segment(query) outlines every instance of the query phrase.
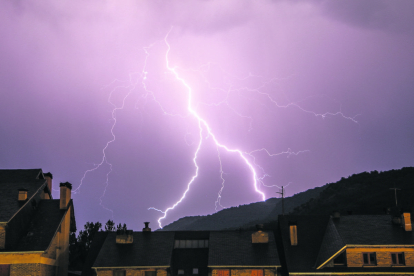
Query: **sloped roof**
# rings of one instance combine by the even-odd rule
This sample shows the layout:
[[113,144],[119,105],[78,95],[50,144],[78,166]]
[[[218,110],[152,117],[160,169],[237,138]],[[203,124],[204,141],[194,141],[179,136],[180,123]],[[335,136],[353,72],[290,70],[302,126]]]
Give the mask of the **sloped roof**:
[[[319,253],[320,248],[325,235],[325,231],[329,220],[329,216],[314,216],[304,215],[300,216],[284,215],[279,215],[278,222],[279,220],[279,228],[283,245],[287,268],[289,272],[306,272],[314,270]],[[289,229],[289,224],[293,224],[293,223],[297,225],[297,239],[298,243],[295,247],[290,244]]]
[[41,169],[0,169],[0,183],[15,182],[22,182],[31,181],[37,179],[44,179],[43,174]]
[[17,246],[15,251],[43,251],[47,249],[51,242],[67,210],[60,210],[60,200],[41,200],[38,205],[36,212],[32,220],[26,236],[22,237]]
[[315,267],[317,268],[325,262],[330,258],[336,253],[340,251],[346,244],[345,243],[339,234],[336,228],[332,219],[329,219],[328,224],[326,228],[324,236],[319,252],[317,260]]
[[94,272],[91,268],[101,250],[102,247],[109,232],[105,232],[101,231],[96,233],[93,239],[93,240],[84,264],[82,271],[82,275],[85,276],[95,276]]
[[279,256],[277,251],[275,239],[273,232],[268,232],[269,238],[269,243],[261,244],[258,243],[252,244],[252,235],[255,231],[210,231],[209,248],[209,256],[208,265],[211,266],[280,266]]
[[[387,215],[351,215],[333,219],[328,216],[279,216],[279,225],[288,272],[310,272],[314,273],[319,272],[323,273],[330,272],[395,272],[397,268],[385,268],[375,267],[369,268],[329,267],[325,267],[318,270],[316,268],[325,262],[346,245],[359,245],[363,246],[378,245],[414,245],[414,236],[413,232],[406,232],[399,226],[393,225],[391,216]],[[298,246],[291,246],[289,239],[289,222],[296,222],[298,229]],[[397,270],[403,272],[412,271],[412,268],[399,268]]]
[[116,267],[139,266],[164,266],[169,267],[171,262],[171,256],[174,244],[174,232],[158,232],[133,232],[133,244],[116,244],[116,233],[109,233],[92,267]]
[[[18,202],[18,189],[26,189],[28,199],[32,197],[42,186],[42,185],[46,185],[47,180],[34,178],[32,179],[24,179],[30,174],[34,175],[34,170],[26,170],[30,172],[23,172],[24,170],[17,170],[20,172],[17,174],[11,173],[12,170],[7,170],[6,174],[4,170],[0,170],[0,222],[6,222],[10,220],[13,216],[20,208],[22,206],[21,202]],[[15,180],[10,180],[10,175],[21,175]],[[4,174],[6,177],[7,181],[1,178]]]
[[346,244],[359,245],[397,245],[414,244],[414,235],[412,231],[408,232],[404,231],[400,226],[393,225],[391,216],[387,215],[352,215],[348,216],[343,216],[339,219],[334,220],[335,225],[340,235]]

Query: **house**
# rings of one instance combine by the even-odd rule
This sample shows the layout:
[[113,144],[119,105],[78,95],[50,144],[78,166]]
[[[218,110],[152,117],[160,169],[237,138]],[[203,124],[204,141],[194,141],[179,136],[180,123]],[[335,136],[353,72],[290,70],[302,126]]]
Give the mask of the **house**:
[[273,231],[265,231],[261,229],[254,231],[158,231],[152,232],[147,223],[142,232],[134,232],[130,230],[113,232],[98,232],[95,237],[82,275],[111,275],[168,276],[188,275],[197,276],[275,276],[280,268],[279,258]]
[[288,275],[410,275],[414,275],[414,237],[410,213],[404,213],[400,216],[380,215],[355,215],[341,216],[338,212],[331,216],[309,216],[279,215],[278,224],[281,242],[281,261],[286,270]]
[[76,231],[74,217],[73,204],[71,198],[71,183],[60,183],[60,199],[53,199],[51,194],[53,177],[51,173],[43,173],[41,169],[27,169],[23,170],[0,170],[0,276],[17,275],[67,275],[69,247],[69,231]]

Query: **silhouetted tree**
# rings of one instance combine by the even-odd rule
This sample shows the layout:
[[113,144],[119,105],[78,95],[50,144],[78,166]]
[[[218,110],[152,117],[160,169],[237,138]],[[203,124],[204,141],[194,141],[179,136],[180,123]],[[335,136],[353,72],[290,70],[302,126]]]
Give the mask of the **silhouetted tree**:
[[122,225],[120,222],[117,226],[117,230],[116,228],[117,232],[119,230],[126,231],[127,229],[127,227],[125,223]]
[[111,232],[115,231],[115,224],[112,220],[108,220],[105,225],[105,231],[107,232]]
[[71,233],[69,238],[69,248],[70,252],[69,261],[69,268],[72,270],[82,270],[83,265],[85,261],[92,243],[94,237],[96,233],[101,229],[102,225],[100,222],[92,223],[94,222],[87,222],[84,226],[84,230],[80,231],[77,237],[76,237],[75,233]]

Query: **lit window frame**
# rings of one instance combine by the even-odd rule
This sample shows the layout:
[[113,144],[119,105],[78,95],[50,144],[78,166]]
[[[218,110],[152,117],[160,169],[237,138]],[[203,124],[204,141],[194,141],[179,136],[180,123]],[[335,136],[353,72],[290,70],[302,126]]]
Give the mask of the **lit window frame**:
[[[364,252],[362,253],[362,257],[363,265],[366,266],[376,266],[377,264],[376,252]],[[374,256],[374,261],[371,261],[371,256]],[[367,262],[365,262],[365,256],[367,256]]]
[[[405,266],[405,256],[404,252],[392,252],[391,254],[390,252],[391,258],[391,262],[393,266]],[[399,256],[401,256],[401,260],[400,259]],[[395,257],[393,259],[393,255]],[[395,258],[395,261],[394,263],[394,259]],[[400,261],[401,261],[403,262],[401,263]]]

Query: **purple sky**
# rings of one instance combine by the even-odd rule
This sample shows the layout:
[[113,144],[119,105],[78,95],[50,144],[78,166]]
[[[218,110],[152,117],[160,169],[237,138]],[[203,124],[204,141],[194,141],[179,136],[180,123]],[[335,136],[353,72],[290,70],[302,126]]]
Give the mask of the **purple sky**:
[[[267,175],[257,187],[269,198],[276,196],[277,186],[285,185],[287,196],[364,171],[397,169],[414,164],[414,1],[349,0],[345,1],[207,1],[100,1],[96,0],[32,1],[21,0],[0,2],[0,168],[41,168],[54,174],[54,198],[59,197],[58,182],[70,181],[77,193],[73,194],[78,229],[89,221],[127,223],[129,228],[141,230],[143,221],[150,221],[153,229],[157,228],[157,219],[163,214],[147,208],[167,209],[180,199],[195,172],[193,158],[200,140],[198,121],[188,110],[189,90],[167,69],[166,54],[170,44],[169,63],[191,89],[191,108],[208,123],[215,138],[222,144],[242,151],[260,177]],[[262,196],[254,190],[252,172],[240,156],[215,146],[213,138],[203,125],[202,145],[197,158],[199,174],[183,201],[162,221],[164,225],[184,216],[212,214],[216,209],[216,201],[222,186],[221,175],[225,180],[220,203],[225,207],[260,201]],[[250,152],[265,148],[272,156],[263,151]]]

